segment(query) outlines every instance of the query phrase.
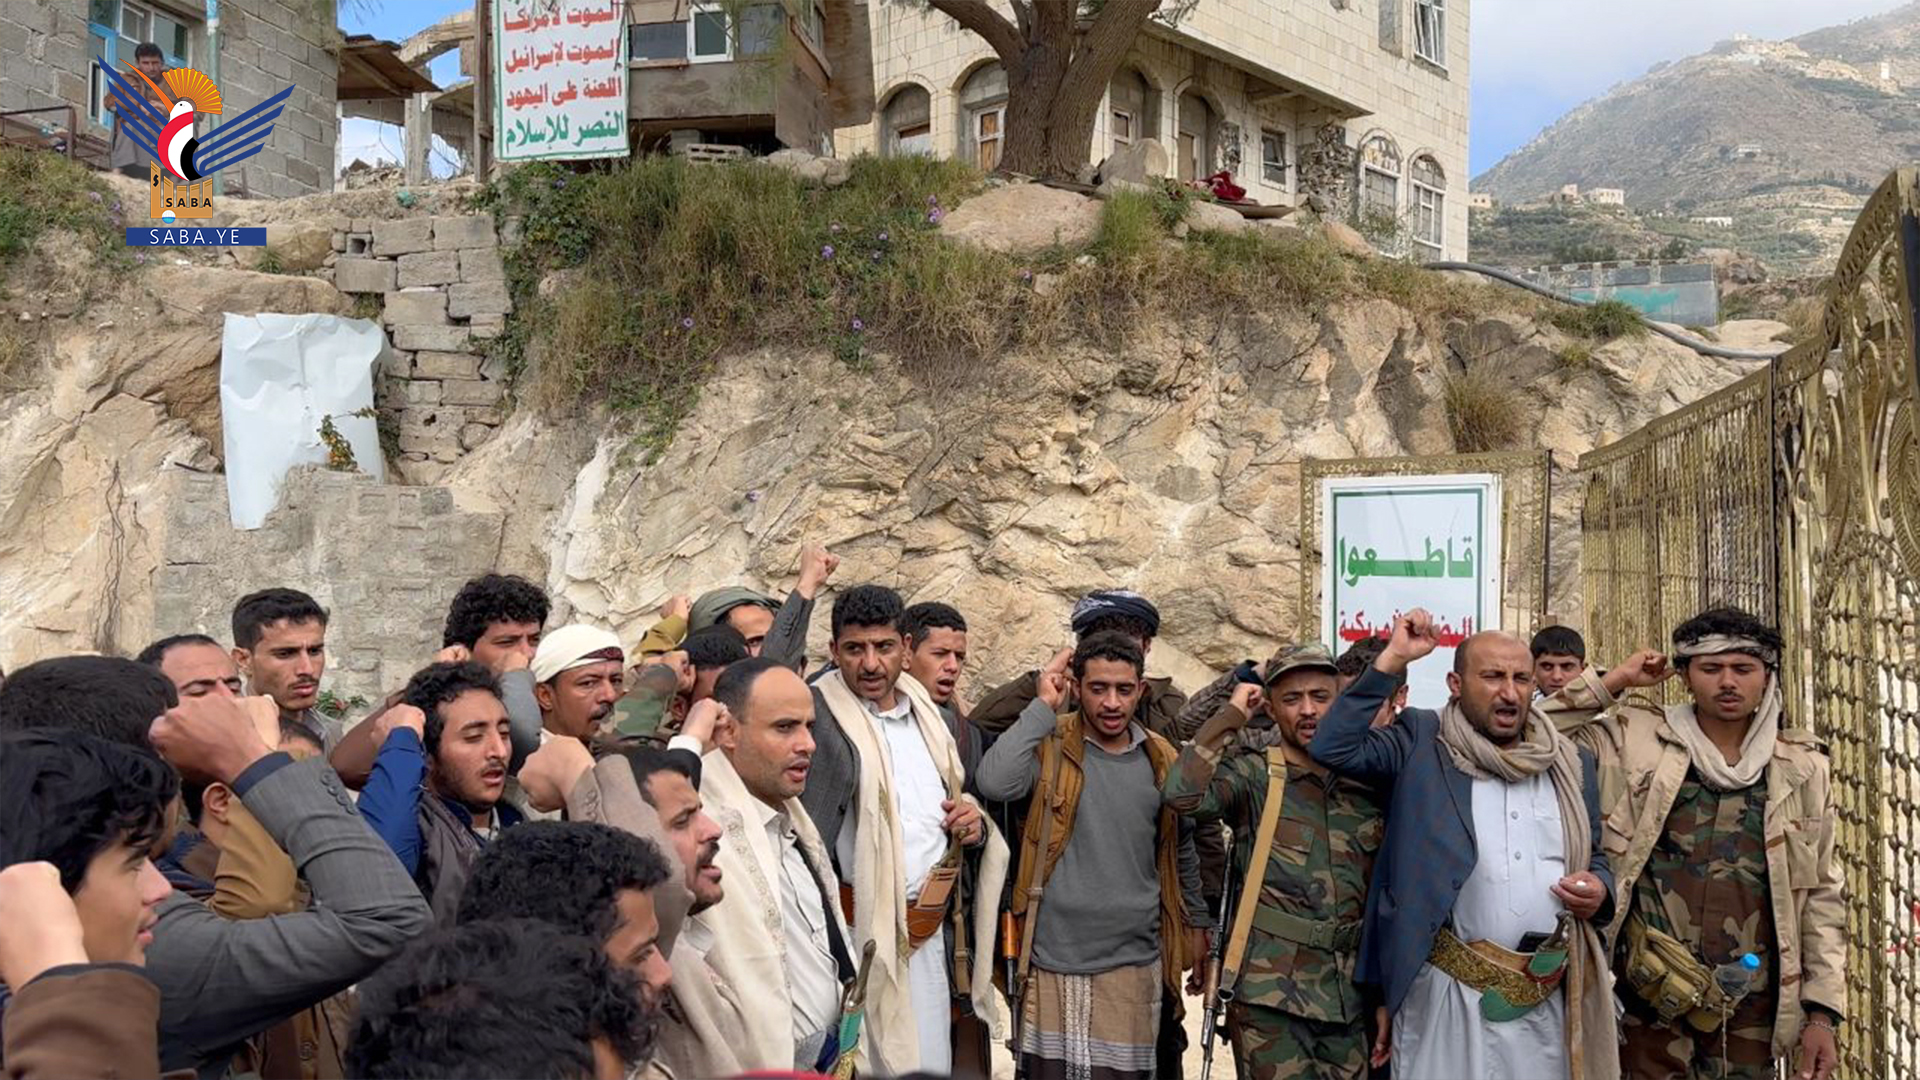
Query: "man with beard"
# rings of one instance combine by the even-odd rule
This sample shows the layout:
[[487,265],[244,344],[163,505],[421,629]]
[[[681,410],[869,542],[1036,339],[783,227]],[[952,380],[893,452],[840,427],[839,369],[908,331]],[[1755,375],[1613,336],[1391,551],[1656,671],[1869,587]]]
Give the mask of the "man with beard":
[[[718,859],[721,828],[705,813],[697,785],[699,747],[712,739],[714,726],[731,721],[724,708],[711,699],[696,705],[688,717],[687,733],[675,738],[695,741],[693,753],[634,746],[595,761],[577,740],[555,739],[538,753],[521,776],[531,798],[546,798],[542,774],[551,769],[553,789],[563,792],[569,820],[603,822],[654,843],[669,861],[671,877],[651,891],[659,925],[659,945],[673,968],[672,984],[663,1005],[651,1071],[655,1076],[688,1078],[730,1076],[746,1071],[742,1063],[748,1028],[736,990],[709,963],[715,945],[709,926],[691,916],[705,912],[725,898]],[[548,766],[546,756],[562,753],[567,760]]]
[[703,764],[702,795],[724,835],[716,864],[729,884],[722,899],[697,917],[713,943],[710,964],[738,994],[742,1015],[754,1020],[738,1053],[744,1069],[817,1070],[830,1035],[837,1027],[842,990],[856,975],[848,943],[850,936],[836,900],[840,888],[827,849],[799,797],[807,787],[814,754],[814,702],[805,683],[791,670],[763,655],[730,666],[715,685],[716,700],[727,708],[731,721],[715,730],[716,751]]
[[[967,911],[961,892],[963,848],[988,845],[976,881],[976,895],[998,899],[1005,875],[1006,851],[975,798],[965,793],[966,771],[948,725],[918,681],[901,677],[907,651],[899,625],[905,608],[894,590],[871,584],[854,587],[835,599],[832,614],[832,653],[836,667],[815,680],[817,751],[803,801],[835,860],[857,949],[876,941],[876,957],[868,985],[869,1065],[878,1073],[952,1072],[953,1006],[971,1004],[980,1016],[991,1016],[992,949],[967,950],[959,934],[984,943],[993,940],[992,904]],[[952,972],[950,950],[973,955],[968,970]]]
[[476,663],[437,663],[417,672],[406,687],[404,704],[388,710],[377,722],[386,727],[372,774],[359,801],[360,812],[413,877],[440,923],[451,922],[468,871],[484,846],[501,831],[523,821],[523,812],[503,799],[510,753],[509,721],[494,675]]
[[1018,985],[1008,990],[1018,1000],[1017,1051],[1024,1076],[1055,1080],[1096,1070],[1109,1078],[1152,1077],[1157,1072],[1162,1040],[1182,1011],[1181,974],[1201,958],[1188,956],[1188,937],[1203,925],[1196,864],[1187,830],[1160,794],[1175,764],[1175,747],[1138,722],[1138,703],[1146,688],[1143,656],[1136,641],[1119,633],[1088,636],[1074,651],[1070,671],[1044,671],[1038,696],[985,756],[976,781],[987,799],[1025,803],[1011,909],[1021,919]]
[[[1314,643],[1286,647],[1264,666],[1263,683],[1244,683],[1181,753],[1162,790],[1167,804],[1193,820],[1225,820],[1236,838],[1237,881],[1242,882],[1220,987],[1239,1077],[1258,1080],[1305,1075],[1363,1080],[1369,1064],[1368,1004],[1354,981],[1354,964],[1369,878],[1383,832],[1381,806],[1367,786],[1334,775],[1312,761],[1305,749],[1336,696],[1337,665],[1324,646]],[[1257,710],[1272,721],[1279,742],[1261,753],[1232,753],[1232,741]],[[1385,1061],[1386,1031],[1373,1040],[1373,1065]]]
[[616,635],[601,628],[575,623],[544,636],[532,660],[531,669],[544,730],[550,734],[589,741],[600,732],[602,723],[611,715],[624,687],[624,653]]
[[1497,631],[1473,635],[1459,646],[1448,682],[1451,698],[1442,714],[1409,707],[1390,726],[1373,727],[1381,706],[1400,687],[1408,666],[1437,648],[1437,631],[1430,613],[1417,609],[1396,620],[1390,642],[1375,662],[1335,703],[1308,746],[1314,761],[1389,793],[1388,830],[1368,895],[1357,978],[1380,992],[1391,1017],[1393,1073],[1398,1080],[1442,1080],[1491,1075],[1612,1079],[1619,1075],[1617,1028],[1599,931],[1614,912],[1613,881],[1600,846],[1601,822],[1595,762],[1532,707],[1532,658],[1524,642]]
[[283,723],[309,731],[314,741],[326,744],[329,727],[316,708],[327,661],[325,639],[329,615],[311,596],[293,589],[271,588],[248,594],[236,604],[232,614],[233,658],[252,694],[271,696],[281,710]]
[[648,1008],[657,1009],[671,986],[673,971],[659,943],[660,927],[652,892],[669,878],[669,868],[661,853],[649,841],[600,823],[553,821],[528,823],[505,834],[476,857],[458,906],[458,921],[463,924],[486,920],[530,918],[600,942],[610,962],[634,975]]
[[[513,755],[508,768],[516,772],[541,741],[542,714],[529,667],[542,638],[550,606],[544,591],[528,580],[514,575],[486,574],[466,581],[451,600],[443,629],[443,647],[434,662],[475,661],[499,677],[502,697],[512,721]],[[401,703],[402,692],[395,692],[374,712],[342,736],[329,755],[329,761],[351,788],[364,787],[379,748],[374,739],[383,711]]]
[[[1626,1004],[1624,1066],[1633,1077],[1772,1077],[1779,1061],[1797,1054],[1797,1077],[1826,1080],[1837,1064],[1836,1031],[1846,1005],[1847,916],[1835,843],[1836,821],[1829,758],[1811,731],[1789,725],[1777,675],[1782,646],[1780,633],[1747,611],[1719,607],[1685,621],[1672,632],[1674,656],[1691,700],[1662,708],[1636,703],[1618,705],[1624,797],[1608,822],[1607,848],[1619,875],[1621,903],[1614,925],[1619,993]],[[1628,671],[1630,686],[1649,687],[1671,676],[1665,657],[1645,652],[1610,672],[1594,707],[1612,707],[1615,675]],[[1742,970],[1745,989],[1722,987],[1716,974]]]

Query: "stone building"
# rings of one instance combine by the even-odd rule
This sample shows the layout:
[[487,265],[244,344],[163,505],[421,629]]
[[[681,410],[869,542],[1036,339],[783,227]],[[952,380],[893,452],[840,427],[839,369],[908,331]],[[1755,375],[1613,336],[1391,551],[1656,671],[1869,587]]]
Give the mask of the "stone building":
[[1624,206],[1626,202],[1625,189],[1613,188],[1592,188],[1585,193],[1586,200],[1593,204],[1611,206]]
[[[78,154],[104,166],[114,118],[104,103],[109,87],[91,65],[95,59],[122,70],[132,67],[135,47],[148,40],[160,45],[169,66],[194,67],[214,78],[227,101],[244,110],[293,84],[294,90],[261,152],[221,174],[226,190],[280,198],[331,189],[337,132],[336,97],[340,43],[334,0],[226,0],[218,5],[218,24],[208,23],[212,0],[89,0],[9,0],[0,5],[0,111],[47,110],[6,118],[0,133],[6,140],[54,143],[73,137]],[[77,131],[67,132],[67,106],[73,106]]]
[[[1334,0],[1281,4],[1266,0],[1201,0],[1174,25],[1151,20],[1111,82],[1089,145],[1089,164],[1142,139],[1153,138],[1166,149],[1172,175],[1184,180],[1229,170],[1251,199],[1264,204],[1300,206],[1316,195],[1341,215],[1372,223],[1390,217],[1418,257],[1460,259],[1467,255],[1469,0]],[[985,41],[922,4],[875,4],[869,10],[876,106],[869,120],[836,132],[838,153],[929,153],[962,157],[988,169],[998,162],[1008,92],[1006,74]]]

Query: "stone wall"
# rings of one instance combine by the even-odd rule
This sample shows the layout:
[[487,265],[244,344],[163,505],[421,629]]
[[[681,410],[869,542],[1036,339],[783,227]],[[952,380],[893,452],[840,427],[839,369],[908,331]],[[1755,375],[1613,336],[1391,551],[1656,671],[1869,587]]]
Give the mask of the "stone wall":
[[[177,471],[165,514],[161,559],[152,579],[155,633],[203,632],[223,642],[231,639],[231,606],[254,589],[285,585],[307,590],[330,612],[328,672],[321,685],[343,700],[359,696],[371,701],[399,687],[439,649],[447,605],[463,581],[497,567],[503,522],[500,514],[459,511],[448,488],[376,484],[370,477],[309,467],[288,475],[279,504],[260,530],[242,531],[230,527],[224,476]],[[507,567],[537,576],[538,567]]]
[[390,342],[377,383],[376,404],[397,439],[400,473],[416,484],[437,481],[448,466],[485,442],[502,422],[506,378],[481,356],[485,342],[503,333],[506,315],[512,310],[496,228],[488,215],[462,215],[385,220],[335,219],[331,280],[343,294],[378,297]]
[[[220,7],[218,82],[230,110],[250,108],[291,84],[295,86],[261,152],[225,173],[229,190],[242,185],[250,195],[279,198],[331,189],[337,130],[335,110],[340,35],[334,24],[334,4],[325,0],[227,0]],[[90,39],[85,5],[59,0],[11,0],[0,4],[0,111],[73,104],[84,114],[89,104]],[[198,15],[205,7],[197,2],[164,9],[190,29],[190,64],[207,72],[210,56],[205,25]],[[110,130],[86,118],[81,125],[84,133],[107,142]],[[35,118],[64,124],[64,119],[49,115]],[[124,70],[133,60],[123,55],[117,65]]]

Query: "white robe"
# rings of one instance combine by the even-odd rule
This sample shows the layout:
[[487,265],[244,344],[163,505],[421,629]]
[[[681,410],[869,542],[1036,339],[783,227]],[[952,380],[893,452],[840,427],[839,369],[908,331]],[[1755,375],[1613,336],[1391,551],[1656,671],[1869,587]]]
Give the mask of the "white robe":
[[[1462,941],[1489,940],[1512,950],[1528,932],[1552,933],[1564,905],[1548,890],[1567,874],[1561,816],[1549,772],[1512,785],[1496,779],[1475,780],[1472,785],[1473,825],[1479,858],[1453,909],[1453,930]],[[1418,973],[1393,1023],[1392,1069],[1396,1080],[1561,1080],[1569,1076],[1565,1034],[1565,994],[1558,991],[1519,1019],[1495,1023],[1482,1018],[1479,993],[1429,964]]]

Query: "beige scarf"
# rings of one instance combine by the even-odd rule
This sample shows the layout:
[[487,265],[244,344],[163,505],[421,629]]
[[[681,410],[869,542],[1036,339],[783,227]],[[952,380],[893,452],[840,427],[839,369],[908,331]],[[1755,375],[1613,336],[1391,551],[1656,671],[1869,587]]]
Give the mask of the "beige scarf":
[[[724,830],[717,863],[723,874],[724,899],[693,919],[710,931],[714,946],[707,959],[711,969],[735,990],[743,1017],[750,1019],[738,1056],[745,1070],[792,1070],[795,1050],[791,1020],[792,1006],[781,899],[781,855],[761,823],[756,801],[724,752],[716,750],[704,755],[701,792],[707,811]],[[828,896],[838,896],[839,883],[815,825],[797,798],[786,800],[782,808],[795,832],[802,855],[824,885]],[[835,903],[827,906],[845,941],[852,940]]]
[[[1563,851],[1570,874],[1585,870],[1591,861],[1591,824],[1583,794],[1583,772],[1577,746],[1559,732],[1538,707],[1531,710],[1518,740],[1506,747],[1498,747],[1471,724],[1455,699],[1441,712],[1439,738],[1456,766],[1470,777],[1516,783],[1548,772],[1552,780],[1563,828]],[[1563,983],[1567,994],[1567,1044],[1572,1080],[1617,1080],[1621,1071],[1609,965],[1598,928],[1589,921],[1577,920],[1578,943],[1569,949],[1568,976]]]
[[[918,1026],[913,1013],[910,986],[904,846],[890,757],[864,705],[836,670],[819,679],[815,684],[860,759],[854,866],[841,868],[851,872],[857,923],[851,951],[858,956],[870,938],[879,941],[866,990],[870,1025],[862,1042],[865,1070],[899,1075],[919,1068]],[[973,951],[971,970],[974,1008],[997,1036],[1005,1029],[1000,1000],[992,986],[995,915],[1009,863],[1008,847],[988,816],[981,814],[988,835],[973,895],[990,900],[972,911]],[[895,690],[908,698],[913,716],[949,793],[959,793],[964,785],[964,769],[952,734],[927,692],[911,675],[901,674]]]
[[1742,741],[1737,762],[1730,763],[1701,727],[1691,703],[1666,706],[1665,714],[1669,727],[1686,746],[1692,765],[1708,788],[1717,792],[1742,790],[1756,783],[1774,755],[1783,711],[1783,699],[1776,676],[1770,676],[1761,704]]
[[708,966],[705,956],[679,940],[693,902],[682,865],[655,809],[645,801],[626,756],[617,754],[600,759],[593,770],[581,777],[567,797],[570,820],[602,822],[652,842],[669,864],[669,878],[652,892],[660,928],[659,945],[672,967],[672,1012],[659,1026],[653,1061],[665,1075],[686,1078],[733,1076],[746,1070],[737,1049],[746,1045],[747,1024],[734,989]]

